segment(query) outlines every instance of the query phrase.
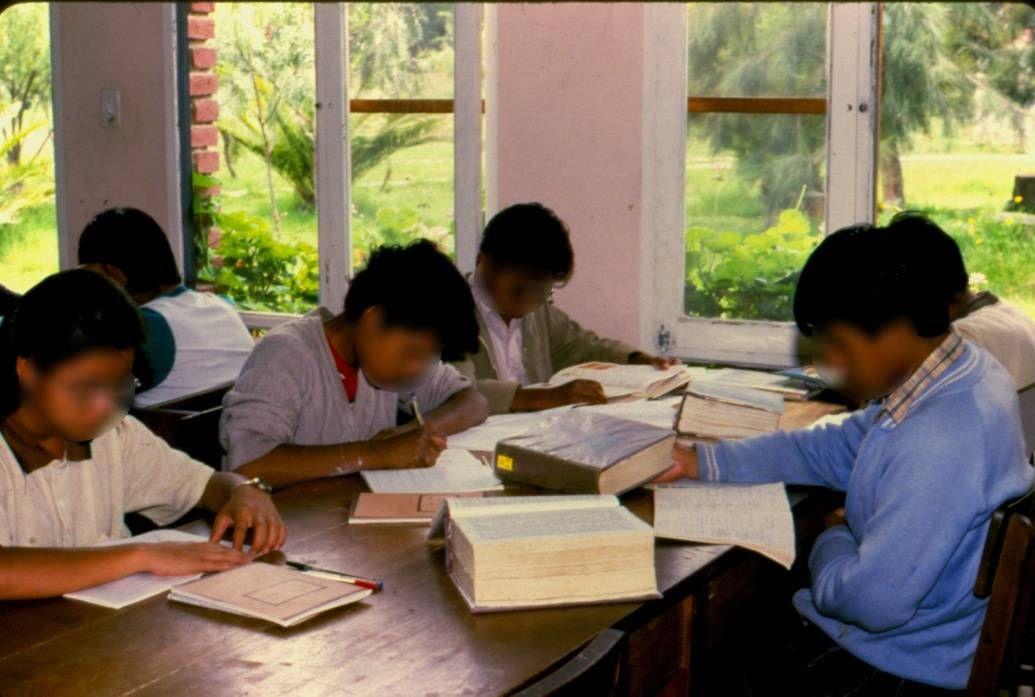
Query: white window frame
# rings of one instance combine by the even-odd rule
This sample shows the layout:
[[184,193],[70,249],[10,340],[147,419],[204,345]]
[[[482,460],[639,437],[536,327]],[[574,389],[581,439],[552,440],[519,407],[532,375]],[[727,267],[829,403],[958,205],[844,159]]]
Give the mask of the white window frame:
[[[314,3],[314,42],[316,73],[316,197],[319,265],[319,304],[335,311],[340,308],[352,274],[351,201],[351,168],[349,120],[347,3],[319,3]],[[454,209],[456,262],[461,271],[473,271],[483,217],[482,200],[482,38],[483,6],[479,3],[454,3]],[[290,314],[244,311],[240,315],[250,329],[269,329],[292,318]]]
[[[687,4],[646,4],[644,26],[643,198],[642,223],[645,267],[641,269],[641,337],[644,344],[688,360],[768,367],[797,366],[802,357],[801,337],[792,323],[786,322],[687,317],[683,312],[685,273],[685,162],[687,127]],[[825,229],[831,231],[848,224],[870,222],[874,220],[879,68],[879,3],[830,3],[829,10],[827,133],[827,208]]]

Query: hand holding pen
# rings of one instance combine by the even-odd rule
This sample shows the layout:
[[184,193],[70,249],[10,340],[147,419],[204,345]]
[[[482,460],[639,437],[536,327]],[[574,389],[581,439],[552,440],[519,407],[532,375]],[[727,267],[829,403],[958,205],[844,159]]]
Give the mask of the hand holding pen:
[[446,448],[447,442],[446,437],[435,431],[426,421],[420,409],[417,399],[413,398],[411,402],[414,417],[419,426],[419,430],[415,432],[417,439],[415,446],[414,458],[416,467],[433,466],[441,453]]

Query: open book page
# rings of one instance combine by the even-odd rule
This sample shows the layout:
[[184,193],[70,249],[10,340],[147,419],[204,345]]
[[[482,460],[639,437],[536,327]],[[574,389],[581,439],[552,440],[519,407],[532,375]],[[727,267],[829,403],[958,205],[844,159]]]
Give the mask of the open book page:
[[598,405],[579,406],[578,409],[618,417],[661,428],[673,429],[681,399],[681,395],[667,398],[655,400],[642,399]]
[[650,365],[628,365],[600,362],[589,362],[563,369],[550,378],[548,385],[557,386],[578,379],[597,381],[604,387],[605,396],[613,396],[648,391],[653,385],[664,382],[685,373],[684,366],[678,365],[661,371]]
[[371,591],[350,584],[265,563],[255,562],[231,570],[211,575],[199,580],[177,587],[170,596],[172,600],[266,620],[286,627],[295,625],[321,612],[366,598]]
[[449,447],[477,451],[492,452],[500,440],[527,432],[533,425],[554,415],[572,410],[570,405],[537,412],[526,413],[490,415],[484,423],[457,434],[448,437]]
[[589,535],[605,533],[640,532],[650,530],[648,526],[621,506],[603,508],[599,507],[559,509],[514,513],[502,516],[484,516],[457,519],[471,543],[505,540],[552,537],[571,535]]
[[495,476],[492,469],[466,450],[455,448],[447,448],[440,455],[435,465],[427,468],[376,470],[365,470],[360,473],[372,492],[379,493],[454,493],[478,491],[498,490],[503,488],[502,482]]
[[565,510],[616,508],[620,505],[617,497],[608,495],[545,495],[541,496],[490,496],[478,499],[449,497],[444,502],[432,522],[428,541],[435,545],[444,538],[446,518],[461,519],[484,517],[503,516],[515,513],[530,513]]
[[675,486],[656,487],[654,491],[654,529],[657,537],[716,544],[735,544],[760,553],[788,568],[792,566],[795,556],[795,539],[793,517],[783,483],[748,485],[696,482],[688,482]]
[[745,387],[791,395],[802,396],[808,393],[809,389],[801,386],[785,375],[763,371],[731,368],[720,368],[709,371],[700,381],[705,381]]
[[719,383],[701,382],[696,382],[687,387],[685,394],[720,402],[750,407],[778,414],[784,412],[784,401],[780,395],[752,388]]
[[[114,609],[118,609],[160,594],[169,590],[176,585],[197,579],[201,574],[170,577],[157,576],[149,573],[139,573],[101,585],[66,594],[64,597]],[[130,538],[107,541],[95,546],[102,547],[126,544],[172,542],[191,543],[206,542],[208,538],[175,530],[163,530],[152,531]]]

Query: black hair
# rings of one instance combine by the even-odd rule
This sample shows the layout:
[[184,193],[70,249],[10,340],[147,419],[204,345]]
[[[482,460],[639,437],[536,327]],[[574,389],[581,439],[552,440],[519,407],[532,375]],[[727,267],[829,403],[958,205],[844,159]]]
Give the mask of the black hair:
[[498,212],[486,225],[480,245],[480,252],[490,259],[495,265],[546,274],[559,282],[569,280],[574,268],[574,254],[568,230],[563,221],[550,209],[538,202],[514,204]]
[[961,251],[956,241],[939,226],[923,214],[913,211],[904,211],[894,216],[887,227],[891,242],[899,255],[908,255],[927,267],[930,273],[929,282],[938,286],[949,299],[967,289],[969,285],[969,278]]
[[810,255],[798,279],[794,300],[794,317],[800,331],[808,337],[836,321],[856,326],[872,336],[897,318],[909,320],[920,337],[935,337],[949,330],[949,300],[940,273],[925,256],[909,251],[896,241],[896,236],[907,234],[911,227],[903,228],[901,223],[882,227],[867,225],[852,226],[839,230],[825,238]]
[[145,338],[144,326],[136,307],[125,291],[103,275],[84,269],[75,269],[57,273],[46,278],[23,295],[14,311],[0,326],[0,417],[5,417],[17,409],[20,402],[20,389],[16,369],[17,357],[29,358],[42,370],[48,370],[63,362],[94,349],[109,348],[120,350],[140,348]]
[[447,256],[428,240],[421,240],[406,246],[382,246],[373,251],[364,269],[357,273],[350,284],[345,298],[344,311],[346,320],[355,323],[368,308],[380,307],[386,325],[433,332],[442,343],[442,360],[461,360],[464,355],[478,350],[478,328],[473,297],[469,285]]
[[78,259],[80,264],[95,263],[108,264],[119,268],[126,277],[126,290],[131,294],[155,292],[163,286],[180,284],[182,281],[171,246],[160,225],[149,214],[134,208],[113,208],[104,211],[93,218],[85,227],[79,240]]

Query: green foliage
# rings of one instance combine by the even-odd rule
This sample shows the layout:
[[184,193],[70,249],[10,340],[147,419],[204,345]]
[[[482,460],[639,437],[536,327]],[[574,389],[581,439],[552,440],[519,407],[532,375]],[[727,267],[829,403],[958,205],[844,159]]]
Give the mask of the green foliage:
[[[47,111],[51,95],[48,7],[46,3],[25,3],[8,8],[0,14],[0,102],[11,106],[0,122],[0,139],[16,138],[27,128],[24,121],[27,115],[37,109]],[[4,154],[10,164],[17,165],[21,163],[22,143],[19,138]]]
[[353,265],[362,268],[373,249],[381,245],[405,245],[418,239],[430,239],[446,252],[452,251],[452,230],[442,227],[429,226],[415,209],[405,207],[380,207],[370,216],[359,214],[354,215],[352,221]]
[[289,245],[276,239],[269,223],[265,219],[240,212],[232,213],[217,213],[215,219],[222,232],[217,252],[222,261],[219,265],[209,264],[199,274],[199,280],[212,284],[216,292],[225,295],[244,308],[253,310],[298,313],[306,312],[316,306],[318,300],[319,280],[318,250],[311,244],[296,242]]
[[795,209],[781,211],[775,224],[764,231],[751,234],[692,227],[686,231],[685,253],[686,285],[684,308],[688,315],[694,316],[748,319],[791,320],[793,291],[801,268],[810,252],[820,240],[820,235],[803,213]]
[[[49,162],[37,156],[27,161],[15,161],[10,157],[11,153],[19,150],[24,142],[33,132],[43,129],[47,124],[43,121],[21,127],[11,135],[0,136],[0,235],[6,237],[10,226],[18,222],[22,213],[52,199],[54,194],[54,184]],[[18,108],[16,107],[4,109],[0,100],[0,121]]]

